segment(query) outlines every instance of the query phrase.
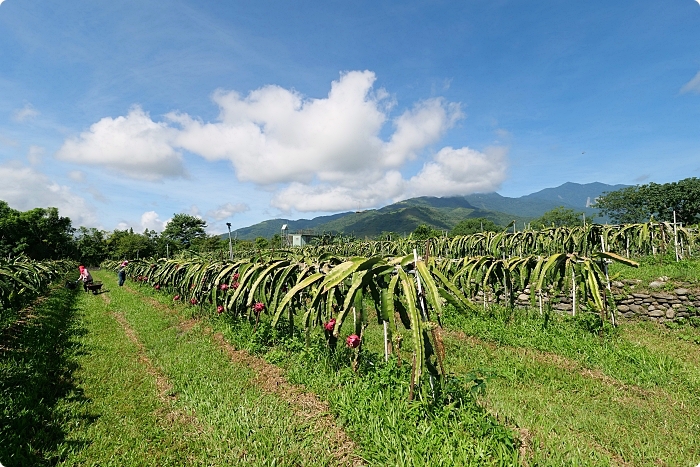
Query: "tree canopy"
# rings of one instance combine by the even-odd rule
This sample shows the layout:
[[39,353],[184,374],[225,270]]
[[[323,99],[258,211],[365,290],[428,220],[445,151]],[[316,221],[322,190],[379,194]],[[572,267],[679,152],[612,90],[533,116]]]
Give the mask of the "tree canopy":
[[470,219],[465,219],[460,222],[451,230],[450,235],[453,236],[459,236],[470,235],[479,232],[483,232],[490,231],[495,232],[502,231],[504,227],[500,227],[491,220],[486,218],[468,218]]
[[579,226],[583,225],[583,212],[577,212],[572,209],[560,206],[546,212],[540,217],[532,221],[531,222],[531,226],[538,229],[540,228],[570,226]]
[[175,214],[171,221],[166,226],[162,233],[162,237],[172,240],[180,244],[187,249],[190,246],[193,240],[206,237],[205,228],[208,226],[204,220],[188,214],[181,213]]
[[25,255],[36,260],[57,259],[75,256],[75,247],[73,239],[73,229],[70,218],[60,216],[56,207],[36,208],[24,212],[13,209],[5,201],[0,201],[0,253],[3,257]]
[[411,237],[416,240],[424,240],[429,238],[442,236],[442,232],[433,228],[433,227],[426,224],[421,224],[416,228],[414,232],[412,232]]
[[614,191],[605,193],[597,199],[594,207],[600,209],[601,213],[610,217],[613,222],[620,223],[635,223],[646,222],[652,217],[659,221],[673,222],[673,211],[675,211],[677,221],[687,224],[697,223],[700,219],[700,179],[693,177],[676,182],[661,184],[653,183],[629,187]]

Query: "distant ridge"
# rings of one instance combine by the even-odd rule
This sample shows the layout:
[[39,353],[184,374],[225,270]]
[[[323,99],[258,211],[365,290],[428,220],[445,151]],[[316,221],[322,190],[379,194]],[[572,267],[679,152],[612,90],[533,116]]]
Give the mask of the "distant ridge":
[[290,232],[306,229],[312,229],[318,232],[332,232],[355,236],[359,238],[374,237],[385,232],[391,232],[402,235],[412,232],[421,224],[427,224],[439,230],[450,230],[459,222],[467,218],[484,217],[504,226],[515,220],[517,228],[522,229],[525,223],[540,216],[555,207],[562,206],[586,213],[587,218],[597,214],[597,210],[587,207],[587,203],[592,202],[603,193],[626,187],[628,185],[609,185],[598,182],[583,184],[568,182],[554,188],[547,188],[534,193],[516,198],[504,197],[497,193],[474,194],[465,196],[443,197],[418,197],[405,200],[377,209],[372,209],[359,212],[346,212],[309,219],[292,220],[281,218],[267,220],[248,227],[238,229],[233,233],[240,239],[254,239],[258,237],[268,238],[281,232],[282,225],[287,224]]

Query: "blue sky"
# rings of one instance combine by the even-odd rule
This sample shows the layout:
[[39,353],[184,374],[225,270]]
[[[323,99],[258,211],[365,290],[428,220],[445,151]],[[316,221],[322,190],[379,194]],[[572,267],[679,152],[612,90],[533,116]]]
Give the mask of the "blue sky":
[[240,228],[272,217],[297,218],[380,206],[416,195],[444,196],[494,191],[509,196],[519,196],[567,182],[662,183],[700,175],[700,10],[698,0],[639,1],[635,2],[495,1],[296,2],[130,1],[105,2],[0,0],[0,198],[21,210],[55,205],[77,225],[160,230],[174,213],[187,212],[207,219],[210,233],[223,233],[227,221]]

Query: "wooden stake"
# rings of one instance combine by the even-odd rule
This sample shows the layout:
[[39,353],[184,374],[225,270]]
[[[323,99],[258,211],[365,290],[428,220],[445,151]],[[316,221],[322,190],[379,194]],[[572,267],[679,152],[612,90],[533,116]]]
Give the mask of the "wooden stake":
[[673,219],[674,239],[675,251],[676,261],[678,262],[680,259],[678,251],[678,238],[677,234],[676,217],[676,212],[674,209],[673,214]]

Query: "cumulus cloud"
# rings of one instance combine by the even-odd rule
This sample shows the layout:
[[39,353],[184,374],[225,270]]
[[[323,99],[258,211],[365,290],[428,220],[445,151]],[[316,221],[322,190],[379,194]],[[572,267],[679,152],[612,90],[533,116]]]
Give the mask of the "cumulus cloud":
[[161,232],[171,220],[171,217],[165,220],[161,220],[159,214],[154,211],[148,211],[143,213],[138,221],[128,220],[123,220],[118,223],[115,228],[117,230],[127,230],[132,229],[137,233],[143,233],[146,229]]
[[55,207],[59,209],[59,214],[70,218],[74,226],[98,227],[97,217],[93,206],[87,203],[85,199],[71,191],[69,187],[57,184],[45,175],[29,167],[5,165],[0,167],[0,199],[5,200],[12,208],[24,211],[39,207]]
[[89,130],[81,133],[79,137],[67,140],[55,155],[58,159],[77,163],[93,165],[102,165],[115,170],[133,178],[151,180],[156,180],[168,177],[179,177],[185,175],[181,154],[170,144],[178,132],[166,124],[154,122],[147,113],[137,106],[132,108],[126,117],[121,116],[116,118],[106,117],[91,126]]
[[154,230],[158,232],[162,231],[170,220],[169,218],[165,221],[160,220],[159,214],[154,211],[149,211],[143,213],[140,220],[141,231],[144,231],[145,229]]
[[32,145],[29,149],[27,156],[28,161],[33,165],[39,165],[43,159],[44,153],[44,148],[39,146]]
[[250,209],[248,205],[244,203],[240,203],[234,204],[230,203],[226,203],[217,207],[216,209],[211,210],[206,213],[207,217],[213,218],[218,221],[234,216],[235,214],[247,211]]
[[405,190],[405,181],[398,171],[391,170],[379,176],[349,180],[345,180],[342,184],[335,184],[323,183],[312,185],[308,185],[296,182],[275,194],[271,202],[273,206],[285,211],[294,209],[305,212],[322,211],[353,210],[362,209],[376,206],[388,200],[400,199]]
[[[428,152],[464,116],[458,103],[450,103],[441,98],[424,99],[392,118],[391,112],[395,103],[384,89],[374,89],[376,75],[369,71],[351,71],[332,82],[327,97],[308,98],[295,91],[272,85],[255,90],[243,96],[236,92],[219,90],[211,97],[220,109],[215,121],[207,122],[182,112],[170,112],[163,122],[155,122],[140,107],[135,107],[124,117],[102,119],[76,138],[66,141],[57,154],[60,159],[87,164],[103,164],[134,178],[157,179],[185,174],[180,151],[187,151],[210,161],[229,161],[239,181],[250,182],[275,191],[271,204],[281,210],[330,211],[375,206],[389,200],[418,195],[450,195],[492,190],[504,180],[506,163],[505,153],[494,149],[482,153],[466,147],[460,149],[444,148],[431,156]],[[246,206],[228,204],[207,212],[208,217],[220,220],[241,211]],[[413,177],[403,178],[409,162],[424,159],[422,171]]]
[[[694,93],[700,93],[700,72],[698,72],[692,79],[681,88],[680,92],[683,93],[693,92]],[[696,0],[699,2],[700,4],[700,0]]]
[[378,163],[377,156],[381,152],[382,142],[378,135],[387,118],[381,108],[382,96],[371,93],[375,77],[372,72],[348,72],[337,81],[333,82],[328,97],[321,99],[305,99],[297,93],[277,86],[267,86],[252,92],[245,98],[234,92],[216,92],[213,99],[220,107],[219,122],[205,123],[184,114],[169,114],[168,118],[182,127],[177,139],[178,145],[209,160],[229,160],[233,165],[240,180],[264,184],[284,182],[311,182],[313,178],[332,179],[340,173],[354,172]]
[[76,182],[83,182],[85,179],[85,174],[81,171],[76,171],[69,171],[68,175],[70,179]]
[[465,147],[458,149],[447,147],[440,150],[430,162],[426,163],[420,172],[410,179],[410,187],[407,191],[407,195],[420,196],[452,196],[478,192],[491,192],[498,188],[506,178],[507,164],[507,149],[503,147],[488,148],[484,153]]
[[507,171],[507,149],[502,147],[489,148],[485,151],[481,152],[465,147],[457,149],[446,147],[441,150],[413,177],[406,179],[397,171],[392,170],[385,173],[380,177],[347,181],[341,184],[325,184],[307,185],[294,182],[273,197],[271,204],[281,210],[288,211],[293,209],[304,212],[363,209],[416,196],[453,196],[479,192],[490,192],[496,190],[505,179]]
[[40,114],[31,104],[26,104],[23,108],[15,110],[13,114],[13,119],[18,122],[23,122],[34,119],[36,117]]

